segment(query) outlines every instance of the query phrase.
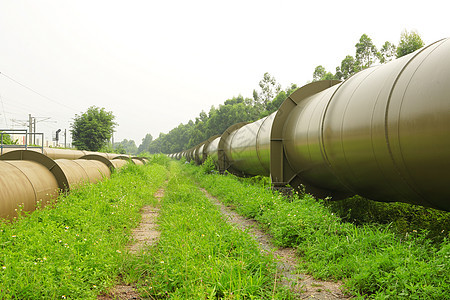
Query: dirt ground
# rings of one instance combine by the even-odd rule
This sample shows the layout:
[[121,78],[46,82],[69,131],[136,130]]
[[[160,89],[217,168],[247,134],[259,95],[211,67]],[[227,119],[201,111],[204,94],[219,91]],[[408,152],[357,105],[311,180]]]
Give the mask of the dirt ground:
[[[152,246],[158,241],[160,234],[157,228],[156,220],[157,220],[159,209],[150,205],[148,206],[144,206],[141,210],[141,214],[142,216],[140,224],[137,228],[133,230],[133,236],[135,243],[129,246],[129,253],[135,255],[139,252],[139,250],[145,246]],[[129,300],[142,299],[136,290],[134,286],[124,285],[117,285],[108,295],[101,295],[96,298],[99,300]],[[155,193],[154,197],[159,201],[164,195],[164,189],[162,188]]]
[[322,281],[313,279],[310,275],[298,273],[296,267],[299,263],[298,259],[295,253],[295,248],[278,248],[273,245],[270,240],[270,236],[259,228],[256,221],[241,216],[223,204],[214,197],[209,194],[206,190],[201,189],[210,200],[217,205],[222,213],[227,219],[231,223],[242,230],[247,230],[255,239],[259,244],[262,250],[268,254],[272,253],[277,261],[277,266],[279,273],[279,283],[288,287],[302,299],[349,299],[341,290],[342,283],[338,282]]

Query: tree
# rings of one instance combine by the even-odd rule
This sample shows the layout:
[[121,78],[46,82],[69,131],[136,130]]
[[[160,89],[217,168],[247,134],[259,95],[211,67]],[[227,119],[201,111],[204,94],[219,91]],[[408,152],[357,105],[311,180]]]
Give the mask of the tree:
[[387,41],[385,43],[380,50],[378,57],[380,61],[380,63],[386,63],[392,60],[393,60],[396,55],[396,53],[397,49],[395,45]]
[[137,153],[141,153],[145,151],[148,151],[150,145],[153,139],[152,135],[150,134],[146,134],[146,136],[142,139],[142,143],[139,145]]
[[353,56],[349,55],[347,55],[341,63],[341,66],[336,68],[337,72],[336,73],[336,77],[339,79],[346,79],[358,71],[358,67],[356,62]]
[[[18,142],[18,140],[15,140],[13,141],[10,135],[5,133],[4,132],[2,136],[2,140],[1,142],[6,145],[16,145]],[[2,132],[1,130],[0,133]]]
[[110,140],[113,130],[117,124],[114,121],[115,117],[112,113],[105,110],[105,108],[99,108],[92,105],[86,112],[80,115],[75,115],[74,121],[71,127],[71,129],[73,144],[77,149],[81,150],[98,151]]
[[131,154],[137,154],[138,149],[134,141],[135,140],[130,140],[124,139],[123,141],[118,143],[114,143],[114,149],[118,152],[122,154],[126,154],[124,153]]
[[316,67],[313,74],[313,81],[318,81],[325,76],[326,72],[325,68],[321,65],[320,65]]
[[396,52],[397,56],[395,57],[399,58],[403,56],[413,52],[424,46],[424,42],[422,40],[420,36],[416,31],[411,31],[409,34],[405,29],[401,34],[400,41]]
[[262,105],[263,110],[265,110],[267,106],[280,91],[281,90],[281,86],[276,82],[276,79],[267,72],[263,75],[263,79],[259,82],[259,88],[260,86],[262,92],[258,93],[254,90],[253,95],[254,99]]
[[360,68],[360,69],[364,69],[369,67],[376,61],[377,57],[377,49],[370,38],[365,34],[363,34],[360,39],[358,43],[355,45],[356,49],[356,61]]

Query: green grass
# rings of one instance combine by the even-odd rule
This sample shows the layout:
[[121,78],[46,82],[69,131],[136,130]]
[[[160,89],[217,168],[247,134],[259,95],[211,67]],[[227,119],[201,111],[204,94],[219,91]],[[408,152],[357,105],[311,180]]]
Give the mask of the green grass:
[[106,291],[115,284],[122,264],[126,246],[130,240],[131,228],[136,227],[140,219],[139,209],[142,205],[154,201],[153,194],[163,183],[167,174],[166,168],[158,164],[139,167],[129,164],[110,178],[97,184],[88,184],[72,192],[68,196],[59,198],[53,207],[46,207],[21,217],[13,223],[0,222],[0,299],[95,299],[98,294]]
[[171,176],[161,206],[159,220],[161,236],[157,246],[145,250],[139,255],[135,257],[129,257],[128,267],[123,270],[125,278],[132,277],[130,281],[136,281],[142,293],[152,298],[191,299],[273,299],[286,299],[290,297],[287,291],[278,288],[274,289],[275,264],[272,259],[262,254],[255,241],[242,231],[235,229],[226,222],[217,208],[198,188],[189,177],[180,171],[180,164],[174,163],[171,167]]
[[[142,294],[151,298],[190,299],[286,299],[293,297],[288,291],[274,284],[276,273],[274,260],[262,254],[255,241],[245,233],[230,226],[219,211],[194,183],[198,182],[212,194],[244,215],[257,220],[271,234],[276,245],[296,247],[304,270],[319,279],[343,280],[347,289],[355,296],[377,299],[447,299],[450,288],[450,247],[446,213],[436,215],[433,211],[394,205],[390,208],[369,204],[359,199],[351,199],[339,205],[319,201],[308,195],[295,195],[290,200],[270,191],[266,177],[243,179],[231,175],[223,176],[212,173],[208,165],[200,167],[170,161],[164,156],[152,156],[150,165],[140,167],[131,165],[112,175],[111,179],[92,185],[87,185],[57,200],[53,207],[46,207],[20,217],[14,222],[0,222],[0,299],[96,299],[97,295],[107,293],[118,283],[134,284]],[[147,204],[160,207],[159,228],[162,232],[159,242],[135,255],[129,254],[126,250],[131,241],[131,231],[140,221],[140,208]],[[165,182],[170,177],[164,199],[157,203],[153,195]]]
[[300,196],[296,193],[292,198],[287,199],[269,190],[263,180],[239,179],[231,175],[225,176],[214,174],[206,175],[201,168],[185,165],[185,169],[204,187],[212,194],[233,207],[241,214],[259,221],[273,237],[275,245],[297,247],[299,255],[304,262],[302,265],[305,271],[320,279],[343,280],[348,291],[357,296],[378,299],[394,298],[398,299],[448,299],[448,291],[450,291],[450,245],[447,229],[437,238],[431,239],[427,231],[418,228],[410,232],[400,232],[391,224],[377,224],[366,221],[359,224],[344,221],[325,205],[323,201],[318,201],[308,195]]

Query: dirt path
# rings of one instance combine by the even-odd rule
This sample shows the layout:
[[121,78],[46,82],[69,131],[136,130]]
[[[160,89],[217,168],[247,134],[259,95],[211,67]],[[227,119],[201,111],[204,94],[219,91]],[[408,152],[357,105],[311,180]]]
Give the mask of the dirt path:
[[322,281],[313,279],[310,275],[298,273],[296,267],[299,263],[294,248],[278,248],[273,245],[270,240],[270,236],[266,233],[258,228],[258,224],[255,220],[244,218],[223,204],[216,198],[209,194],[205,189],[201,188],[207,197],[218,206],[223,215],[227,217],[230,223],[232,223],[242,230],[247,230],[255,239],[259,243],[262,250],[268,254],[272,253],[277,259],[278,279],[278,283],[288,287],[302,299],[348,299],[348,297],[342,293],[340,289],[341,283],[337,282]]
[[[140,250],[144,247],[153,246],[159,238],[160,233],[157,229],[156,221],[158,216],[159,208],[149,205],[142,207],[141,212],[142,218],[139,227],[133,230],[133,237],[136,242],[128,247],[129,253],[133,255],[138,255]],[[98,300],[119,300],[142,299],[136,290],[134,286],[124,285],[118,285],[107,295],[102,295],[97,297]],[[164,195],[164,188],[160,188],[154,195],[158,202]]]

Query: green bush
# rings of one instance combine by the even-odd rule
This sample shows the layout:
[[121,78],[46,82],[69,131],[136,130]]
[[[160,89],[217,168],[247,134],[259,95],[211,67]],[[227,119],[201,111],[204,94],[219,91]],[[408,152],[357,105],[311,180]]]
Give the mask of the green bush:
[[351,222],[358,225],[378,223],[381,224],[389,224],[393,230],[400,234],[404,234],[418,231],[426,233],[428,238],[436,242],[441,242],[444,238],[448,236],[450,229],[450,212],[447,212],[410,204],[397,202],[395,203],[387,203],[374,201],[357,196],[338,201],[325,201],[325,205],[333,212],[342,218],[342,221]]
[[202,163],[201,167],[203,171],[203,173],[208,174],[212,173],[216,171],[216,167],[214,161],[211,156],[208,156],[206,160]]

